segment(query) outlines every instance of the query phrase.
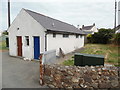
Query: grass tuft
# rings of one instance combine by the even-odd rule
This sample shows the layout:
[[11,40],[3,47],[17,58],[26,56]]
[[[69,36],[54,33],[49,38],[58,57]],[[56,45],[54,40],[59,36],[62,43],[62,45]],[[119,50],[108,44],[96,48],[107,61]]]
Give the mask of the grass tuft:
[[70,66],[70,65],[74,65],[74,60],[67,60],[63,62],[63,65]]
[[[120,61],[118,61],[120,58],[120,54],[118,52],[118,48],[120,51],[120,47],[119,46],[115,46],[107,44],[86,44],[84,48],[86,49],[79,53],[91,54],[104,55],[105,59],[105,63],[110,63],[111,64],[118,65],[119,62],[120,64]],[[74,65],[74,60],[66,60],[68,61],[64,61],[63,64],[66,65]],[[74,59],[74,57],[73,55],[71,59]]]

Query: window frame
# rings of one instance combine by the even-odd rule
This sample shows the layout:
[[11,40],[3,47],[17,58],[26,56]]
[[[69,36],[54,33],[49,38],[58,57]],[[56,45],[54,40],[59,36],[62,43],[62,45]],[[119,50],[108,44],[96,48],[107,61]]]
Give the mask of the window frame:
[[82,38],[82,35],[80,35],[80,38]]
[[56,33],[53,33],[53,38],[56,38]]
[[69,34],[63,34],[63,38],[69,38]]
[[30,44],[29,40],[29,36],[25,36],[25,46],[29,46]]
[[76,34],[76,38],[79,38],[79,36],[80,35]]

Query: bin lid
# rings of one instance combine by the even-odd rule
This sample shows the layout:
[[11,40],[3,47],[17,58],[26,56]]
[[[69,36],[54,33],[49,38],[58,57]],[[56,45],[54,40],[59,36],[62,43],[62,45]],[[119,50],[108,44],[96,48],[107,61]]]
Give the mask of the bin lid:
[[75,55],[85,55],[82,53],[75,53]]
[[80,55],[92,57],[103,58],[105,57],[102,55],[90,54],[79,53],[75,53],[75,55]]

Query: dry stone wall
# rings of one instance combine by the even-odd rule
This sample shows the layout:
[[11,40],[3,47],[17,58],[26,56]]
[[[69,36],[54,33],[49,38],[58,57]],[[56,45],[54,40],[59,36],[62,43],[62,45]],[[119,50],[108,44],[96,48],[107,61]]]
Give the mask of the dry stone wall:
[[87,66],[83,67],[75,66],[70,66],[54,65],[45,65],[44,68],[44,75],[43,79],[45,84],[49,86],[51,88],[89,88],[91,89],[98,88],[102,89],[100,88],[120,88],[119,86],[120,86],[119,82],[118,78],[119,80],[118,73],[118,68],[116,67],[108,67],[100,66],[92,67],[94,66],[89,67]]

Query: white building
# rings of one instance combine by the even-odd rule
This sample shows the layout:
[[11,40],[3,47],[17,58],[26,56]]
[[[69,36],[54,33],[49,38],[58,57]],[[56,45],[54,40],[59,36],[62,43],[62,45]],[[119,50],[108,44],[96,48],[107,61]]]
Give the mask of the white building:
[[80,48],[84,46],[84,36],[82,31],[77,29],[77,28],[72,25],[66,23],[49,17],[32,11],[24,9],[22,9],[13,22],[8,30],[9,34],[9,54],[12,56],[19,56],[34,59],[38,59],[39,55],[45,51],[53,50],[54,49],[56,50],[56,54],[59,55],[59,49],[61,48],[62,50],[65,54],[75,50],[75,49]]
[[95,25],[95,22],[93,25],[87,26],[82,25],[81,31],[82,30],[86,35],[89,34],[95,34],[93,33],[98,32],[98,30]]

